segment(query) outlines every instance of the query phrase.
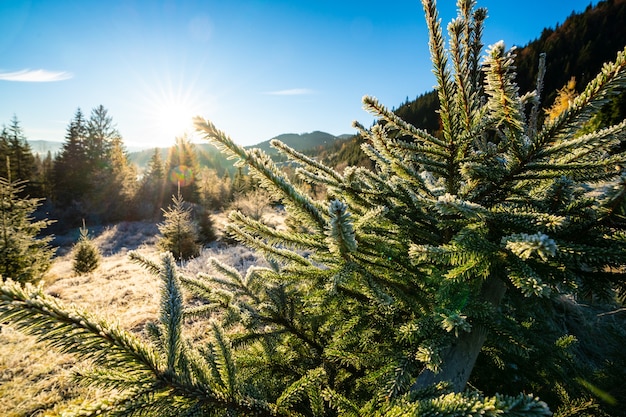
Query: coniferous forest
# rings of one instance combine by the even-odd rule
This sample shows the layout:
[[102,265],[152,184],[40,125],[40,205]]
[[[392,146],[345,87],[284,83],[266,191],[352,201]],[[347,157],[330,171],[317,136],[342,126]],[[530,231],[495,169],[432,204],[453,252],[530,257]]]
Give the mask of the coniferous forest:
[[[487,11],[471,0],[458,1],[458,17],[443,28],[434,0],[422,0],[437,88],[394,110],[366,95],[362,106],[378,120],[370,128],[355,122],[356,137],[324,147],[296,150],[274,139],[272,155],[258,148],[243,148],[206,118],[194,118],[195,130],[234,164],[233,170],[211,164],[187,136],[178,137],[164,158],[156,148],[143,168],[133,164],[112,116],[103,105],[71,115],[62,149],[56,155],[34,155],[16,115],[0,133],[0,317],[2,342],[63,358],[53,373],[59,397],[19,410],[15,404],[12,415],[209,416],[622,416],[626,407],[626,143],[625,95],[626,53],[623,27],[626,1],[602,1],[520,49],[503,42],[484,46],[481,37]],[[125,276],[108,276],[105,281],[126,280],[122,295],[114,299],[119,313],[79,302],[88,290],[80,285],[106,273],[103,262],[117,253],[89,232],[94,229],[130,234],[132,222],[154,225],[152,243],[124,249],[125,263],[115,259]],[[150,316],[121,321],[138,291],[132,281],[150,286]],[[0,397],[7,398],[23,363],[3,359],[7,365],[0,373]],[[50,274],[62,259],[72,260],[65,277]],[[279,224],[266,220],[265,209],[281,215]],[[59,236],[75,236],[72,245],[62,244]],[[227,250],[240,255],[225,259]]]

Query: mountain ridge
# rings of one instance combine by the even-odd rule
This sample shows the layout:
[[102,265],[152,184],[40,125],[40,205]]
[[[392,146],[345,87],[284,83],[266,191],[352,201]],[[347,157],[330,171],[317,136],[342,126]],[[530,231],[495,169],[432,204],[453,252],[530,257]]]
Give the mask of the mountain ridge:
[[[245,146],[246,149],[258,148],[275,158],[279,155],[278,151],[269,144],[274,139],[279,140],[299,152],[314,151],[318,151],[331,146],[339,141],[352,137],[353,135],[345,134],[337,136],[321,131],[314,131],[300,134],[292,133],[284,133],[267,140],[254,145]],[[199,163],[213,168],[221,174],[225,171],[233,171],[232,163],[212,145],[204,142],[194,144],[198,152]],[[154,152],[155,147],[151,147],[128,153],[130,160],[141,168],[145,167],[152,156]],[[170,147],[156,147],[160,151],[161,158],[165,160]]]

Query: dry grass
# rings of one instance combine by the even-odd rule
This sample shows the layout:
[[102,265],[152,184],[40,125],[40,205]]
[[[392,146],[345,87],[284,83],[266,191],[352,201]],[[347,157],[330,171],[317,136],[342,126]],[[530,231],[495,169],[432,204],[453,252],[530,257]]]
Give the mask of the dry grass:
[[86,400],[97,398],[97,391],[78,386],[72,377],[73,372],[80,367],[70,355],[62,354],[46,348],[36,341],[34,337],[26,336],[13,330],[3,325],[1,336],[0,353],[0,415],[6,417],[57,416],[62,410]]
[[[122,223],[115,226],[89,231],[96,245],[103,255],[101,265],[92,273],[77,276],[73,271],[71,246],[76,239],[71,236],[57,238],[56,242],[62,244],[50,270],[44,279],[44,290],[65,302],[117,322],[125,329],[139,333],[147,321],[152,320],[157,316],[160,295],[158,279],[136,264],[130,262],[127,255],[129,250],[136,250],[146,256],[156,260],[158,255],[155,245],[156,225],[148,223]],[[78,364],[71,355],[60,354],[37,342],[33,337],[25,336],[3,325],[0,335],[0,416],[22,417],[41,416],[59,416],[61,411],[79,403],[97,397],[98,393],[90,389],[78,386],[72,378],[72,373],[85,364]],[[191,275],[206,268],[208,258],[213,256],[244,271],[250,265],[260,263],[260,259],[250,251],[240,246],[231,247],[218,244],[214,244],[203,251],[202,255],[184,266],[182,270]],[[194,333],[199,331],[197,323],[193,328]]]
[[[142,330],[144,324],[155,317],[159,302],[158,280],[138,265],[129,262],[127,255],[129,249],[136,249],[149,256],[156,253],[154,246],[155,225],[147,223],[122,223],[115,226],[92,231],[94,242],[103,254],[102,263],[95,271],[84,275],[77,275],[73,272],[71,247],[74,240],[72,235],[56,239],[61,246],[50,270],[44,278],[44,288],[46,292],[59,298],[63,301],[120,323],[122,327],[134,331]],[[73,372],[83,365],[76,362],[72,356],[58,353],[37,342],[34,337],[25,336],[3,325],[0,338],[0,415],[13,417],[56,416],[64,409],[98,394],[93,390],[78,386],[72,378]]]

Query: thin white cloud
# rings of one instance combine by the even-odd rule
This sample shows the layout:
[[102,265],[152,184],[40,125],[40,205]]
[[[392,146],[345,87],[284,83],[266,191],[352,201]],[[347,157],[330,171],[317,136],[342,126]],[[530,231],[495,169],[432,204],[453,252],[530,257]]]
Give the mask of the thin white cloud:
[[67,80],[73,77],[73,74],[68,72],[54,72],[41,69],[35,70],[25,69],[20,71],[10,72],[0,72],[0,80],[8,81],[27,82],[51,82]]
[[263,94],[272,95],[286,96],[303,95],[307,95],[314,94],[314,91],[310,89],[302,88],[296,88],[292,89],[289,89],[273,91],[267,92]]

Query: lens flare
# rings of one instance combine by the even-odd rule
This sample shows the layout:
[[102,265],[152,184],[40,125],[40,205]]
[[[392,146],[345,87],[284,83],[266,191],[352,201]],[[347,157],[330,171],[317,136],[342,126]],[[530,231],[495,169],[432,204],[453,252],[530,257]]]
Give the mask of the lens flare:
[[194,177],[193,172],[191,168],[184,165],[180,165],[172,169],[169,174],[169,178],[173,185],[177,184],[181,187],[185,187],[190,185],[194,182]]

